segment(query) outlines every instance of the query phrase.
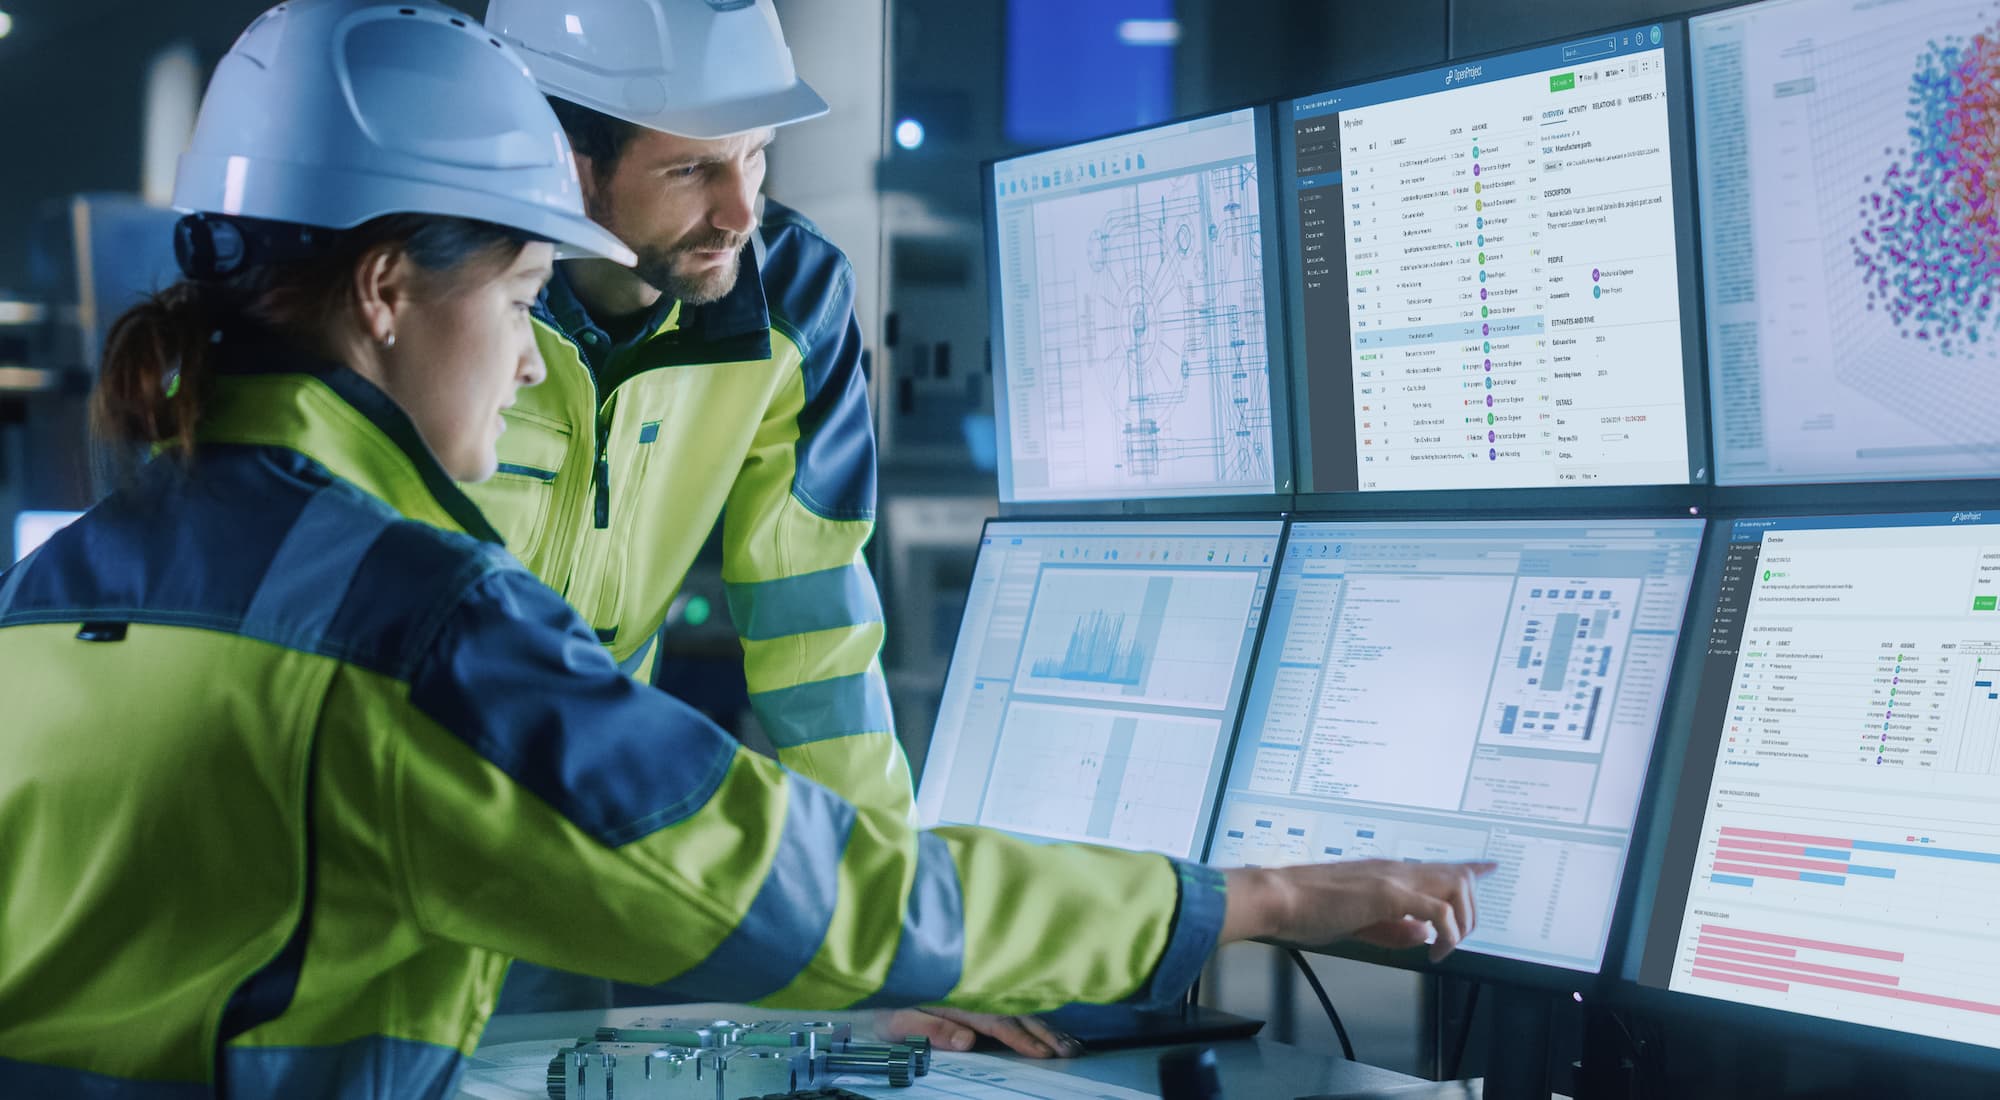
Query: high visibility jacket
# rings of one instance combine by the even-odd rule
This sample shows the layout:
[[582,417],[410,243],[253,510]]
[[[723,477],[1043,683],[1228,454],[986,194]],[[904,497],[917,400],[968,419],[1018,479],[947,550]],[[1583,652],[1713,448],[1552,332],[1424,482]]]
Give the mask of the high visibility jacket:
[[876,462],[849,263],[810,223],[776,202],[767,202],[754,248],[745,248],[735,289],[718,302],[690,308],[665,297],[635,338],[620,346],[589,315],[559,271],[538,303],[535,326],[548,377],[507,412],[497,476],[467,490],[524,563],[579,610],[620,664],[646,681],[655,638],[691,565],[721,516],[728,604],[742,642],[750,700],[782,763],[863,805],[908,813],[914,808],[909,765],[896,738],[880,664],[883,610],[862,553],[874,525]]
[[201,444],[186,467],[160,460],[0,579],[0,1097],[449,1098],[512,958],[781,1010],[933,1002],[1004,1012],[1178,994],[1215,942],[1224,901],[1216,872],[1151,856],[1079,846],[1037,846],[981,830],[912,831],[902,815],[858,806],[738,745],[696,712],[624,674],[573,609],[513,560],[388,397],[342,367],[233,374],[217,382]]

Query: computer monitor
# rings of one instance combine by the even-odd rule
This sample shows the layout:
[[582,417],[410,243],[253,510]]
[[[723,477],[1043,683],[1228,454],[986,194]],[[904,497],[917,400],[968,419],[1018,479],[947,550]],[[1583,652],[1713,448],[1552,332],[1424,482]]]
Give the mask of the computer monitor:
[[1294,381],[1301,491],[1311,493],[1666,485],[1706,481],[1690,191],[1684,131],[1681,25],[1658,23],[1477,59],[1292,100],[1278,109],[1293,352],[1302,372]]
[[1280,865],[1364,858],[1497,861],[1501,866],[1477,885],[1478,927],[1461,952],[1591,974],[1601,966],[1705,526],[1699,519],[1569,520],[1497,522],[1295,522],[1291,527],[1207,860],[1217,866]]
[[988,222],[1001,500],[1011,502],[1061,502],[1290,493],[1291,488],[1282,381],[1274,386],[1271,363],[1283,361],[1282,345],[1266,311],[1277,284],[1268,109],[1255,107],[995,162],[988,171]]
[[1652,895],[1637,911],[1623,976],[1712,1016],[1722,1003],[1776,1010],[1824,1032],[1833,1020],[1986,1048],[2000,1048],[2000,943],[1993,934],[1991,899],[2000,895],[2000,801],[1993,796],[2000,765],[2000,512],[1740,519],[1728,527],[1709,614],[1699,692],[1682,766],[1662,778],[1658,809],[1668,823],[1641,883]]
[[1283,527],[1278,520],[1174,522],[989,522],[984,533],[918,794],[922,823],[982,825],[1041,839],[1084,841],[1198,859],[1209,821]]
[[2000,11],[1988,0],[1769,0],[1693,18],[1689,23],[1717,482],[1724,485],[2000,477],[2000,204],[1993,186],[2000,114],[1991,90],[2000,71]]
[[14,554],[11,561],[23,560],[58,531],[81,516],[81,511],[48,511],[26,510],[16,514],[13,525]]

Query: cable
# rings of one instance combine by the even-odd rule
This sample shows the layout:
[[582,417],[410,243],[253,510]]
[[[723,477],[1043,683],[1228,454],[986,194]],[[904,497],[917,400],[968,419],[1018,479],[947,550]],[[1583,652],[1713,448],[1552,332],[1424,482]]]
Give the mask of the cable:
[[1463,1009],[1463,1021],[1443,1076],[1443,1080],[1458,1080],[1461,1072],[1465,1055],[1473,1028],[1474,1019],[1482,986],[1478,983],[1473,983]]
[[1351,1062],[1357,1061],[1353,1046],[1343,1023],[1321,981],[1301,951],[1294,949],[1285,949],[1298,968],[1303,973],[1325,1012],[1336,1034],[1344,1057]]
[[1663,1080],[1663,1076],[1657,1076],[1649,1071],[1648,1059],[1660,1047],[1658,1043],[1650,1044],[1636,1033],[1621,1013],[1615,1010],[1604,1010],[1623,1035],[1628,1045],[1631,1056],[1632,1082],[1637,1096],[1643,1100],[1652,1093],[1648,1083],[1656,1079]]

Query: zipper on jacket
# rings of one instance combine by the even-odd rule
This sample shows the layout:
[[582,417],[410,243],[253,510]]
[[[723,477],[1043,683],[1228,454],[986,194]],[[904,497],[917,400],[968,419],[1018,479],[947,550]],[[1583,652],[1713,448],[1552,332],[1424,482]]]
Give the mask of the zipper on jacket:
[[610,503],[608,449],[609,426],[601,417],[597,427],[597,451],[593,477],[595,496],[594,520],[596,529],[608,529],[610,525]]

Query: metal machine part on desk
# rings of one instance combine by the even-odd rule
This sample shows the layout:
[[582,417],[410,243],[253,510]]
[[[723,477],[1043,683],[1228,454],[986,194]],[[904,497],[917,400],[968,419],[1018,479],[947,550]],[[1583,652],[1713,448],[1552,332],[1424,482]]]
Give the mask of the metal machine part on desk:
[[829,1083],[836,1076],[858,1074],[879,1077],[900,1088],[929,1069],[929,1042],[918,1039],[911,1045],[853,1041],[849,1024],[772,1022],[745,1024],[725,1020],[641,1019],[626,1027],[607,1027],[559,1052],[548,1067],[548,1092],[553,1100],[734,1100]]
[[735,1046],[803,1047],[816,1056],[831,1055],[868,1060],[902,1060],[907,1056],[912,1077],[929,1073],[931,1057],[930,1039],[913,1035],[898,1044],[854,1039],[851,1024],[810,1021],[761,1021],[748,1023],[692,1018],[642,1018],[625,1027],[599,1027],[595,1037],[598,1041],[652,1042],[705,1048]]

